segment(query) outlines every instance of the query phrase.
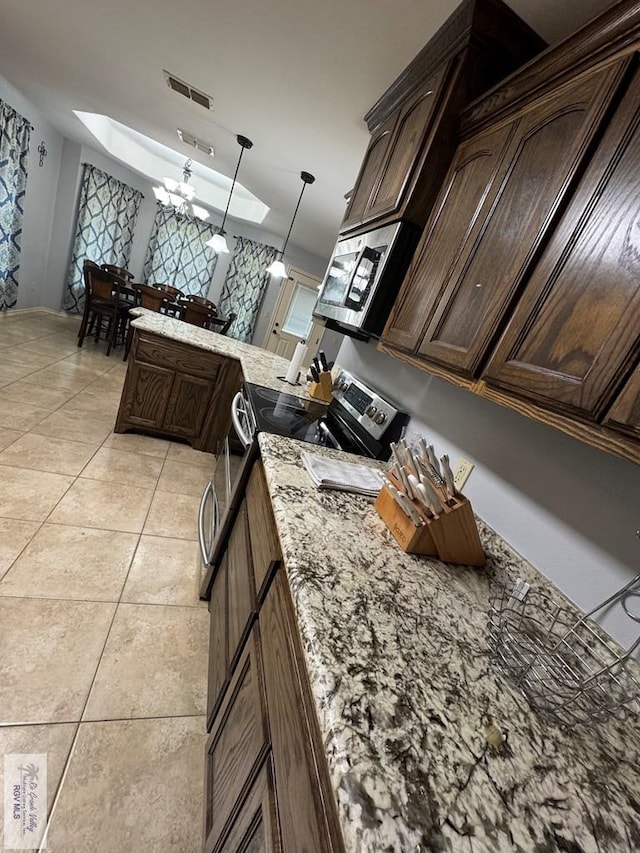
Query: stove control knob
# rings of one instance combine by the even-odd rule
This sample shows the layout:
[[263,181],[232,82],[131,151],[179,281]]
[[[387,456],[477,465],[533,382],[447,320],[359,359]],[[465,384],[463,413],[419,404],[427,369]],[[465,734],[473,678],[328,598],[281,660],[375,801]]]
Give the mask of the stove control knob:
[[373,419],[374,421],[377,425],[382,425],[386,420],[386,415],[383,411],[378,411],[375,415]]
[[376,407],[372,405],[369,405],[365,410],[365,415],[366,415],[372,419],[374,419],[376,414],[378,411]]

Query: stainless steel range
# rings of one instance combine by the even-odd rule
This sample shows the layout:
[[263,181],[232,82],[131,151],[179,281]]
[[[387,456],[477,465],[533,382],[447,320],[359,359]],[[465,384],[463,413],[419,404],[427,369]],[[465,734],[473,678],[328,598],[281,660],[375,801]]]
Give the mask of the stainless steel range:
[[[409,417],[362,381],[345,370],[341,370],[334,383],[334,398],[329,405],[255,384],[245,383],[234,399],[231,413],[233,426],[219,451],[214,478],[206,487],[201,500],[199,519],[199,536],[203,565],[208,568],[214,562],[232,524],[252,465],[259,452],[257,436],[261,432],[281,435],[312,444],[330,447],[376,459],[389,459],[390,443],[399,440]],[[208,570],[200,594],[207,596],[212,573]]]

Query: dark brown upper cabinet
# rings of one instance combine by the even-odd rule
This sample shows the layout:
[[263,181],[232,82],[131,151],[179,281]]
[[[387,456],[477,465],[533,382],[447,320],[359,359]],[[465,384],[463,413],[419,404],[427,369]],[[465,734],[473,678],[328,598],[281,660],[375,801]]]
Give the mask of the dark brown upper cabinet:
[[423,227],[455,149],[457,116],[462,108],[541,50],[546,44],[511,9],[499,0],[465,0],[364,118],[372,135],[340,229],[341,235],[402,218]]
[[[591,420],[600,420],[637,359],[640,346],[640,184],[640,73],[636,73],[578,188],[531,277],[485,373],[487,381],[556,410]],[[631,406],[622,401],[609,417],[610,422],[618,421],[638,430],[638,418],[632,391],[628,391]]]
[[[457,255],[429,316],[418,354],[465,376],[474,378],[504,318],[522,287],[526,273],[551,230],[565,199],[570,193],[620,85],[629,62],[627,58],[571,81],[531,104],[512,118],[516,123],[515,132],[486,193],[479,219],[481,227],[470,230],[463,251],[454,245],[448,256]],[[443,228],[450,222],[455,229],[459,211],[449,206]]]

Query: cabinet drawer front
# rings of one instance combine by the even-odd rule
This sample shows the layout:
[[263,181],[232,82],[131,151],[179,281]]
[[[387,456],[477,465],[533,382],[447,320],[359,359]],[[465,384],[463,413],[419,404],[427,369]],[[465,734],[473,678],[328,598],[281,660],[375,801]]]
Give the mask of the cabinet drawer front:
[[535,103],[520,116],[518,128],[504,162],[504,171],[477,239],[462,255],[427,330],[419,353],[469,376],[474,376],[504,316],[520,289],[525,275],[543,239],[549,232],[563,200],[572,188],[572,183],[588,152],[591,141],[606,116],[608,106],[619,87],[628,63],[627,59],[571,83],[550,97]]
[[279,540],[273,516],[264,470],[260,462],[255,463],[247,487],[247,503],[253,568],[255,579],[255,586],[259,601],[263,597],[269,577],[282,558]]
[[206,749],[205,796],[205,839],[209,849],[215,848],[224,831],[230,824],[234,813],[253,783],[257,772],[268,751],[268,732],[259,637],[256,625],[239,661],[225,701],[217,715]]
[[640,220],[637,203],[640,196],[640,74],[637,74],[614,116],[576,193],[527,285],[522,298],[487,369],[487,380],[563,413],[597,420],[602,416],[632,364],[637,361],[640,339]]
[[[269,755],[262,769],[222,843],[215,853],[282,853],[278,827],[271,758]],[[205,847],[205,853],[210,853],[212,848]]]
[[147,333],[140,333],[135,337],[134,357],[136,361],[147,362],[160,366],[167,367],[182,373],[214,379],[223,361],[223,357],[208,351],[198,349],[192,346],[160,337],[151,336]]

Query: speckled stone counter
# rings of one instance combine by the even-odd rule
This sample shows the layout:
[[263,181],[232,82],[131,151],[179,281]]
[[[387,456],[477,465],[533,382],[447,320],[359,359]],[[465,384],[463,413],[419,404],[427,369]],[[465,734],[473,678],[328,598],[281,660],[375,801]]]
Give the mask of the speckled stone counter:
[[250,382],[308,399],[306,384],[293,386],[278,379],[278,376],[284,376],[289,366],[289,360],[263,349],[164,315],[138,307],[131,312],[139,317],[130,324],[140,331],[145,331],[240,361],[245,381]]
[[[637,725],[613,723],[566,732],[531,711],[524,697],[494,668],[487,655],[486,628],[490,579],[510,573],[549,585],[490,528],[481,524],[481,535],[489,561],[485,570],[448,566],[433,558],[415,557],[402,553],[366,497],[315,490],[300,462],[301,442],[261,433],[259,442],[303,644],[347,852],[364,853],[435,851],[558,851],[614,853],[640,850],[640,737]],[[493,723],[507,736],[497,751],[487,744],[485,729]],[[344,458],[344,454],[312,447],[313,451]]]

